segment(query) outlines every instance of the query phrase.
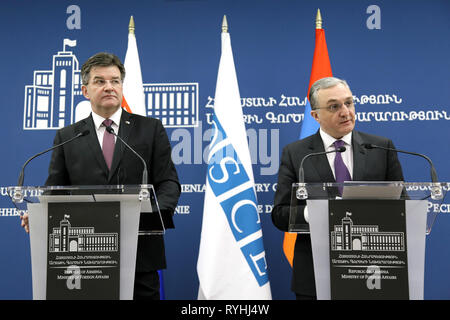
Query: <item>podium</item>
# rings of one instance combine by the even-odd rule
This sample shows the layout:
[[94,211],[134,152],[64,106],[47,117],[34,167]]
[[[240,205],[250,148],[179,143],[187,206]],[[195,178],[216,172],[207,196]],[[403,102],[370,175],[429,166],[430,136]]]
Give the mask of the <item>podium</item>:
[[[29,218],[33,300],[60,299],[112,299],[129,300],[133,299],[134,283],[138,235],[164,234],[165,230],[154,189],[152,185],[107,185],[103,186],[56,186],[34,187],[8,187],[8,193],[17,210],[21,215],[28,213]],[[160,222],[150,228],[142,224],[141,215],[148,215]]]
[[[430,234],[442,204],[450,187],[450,183],[356,182],[340,183],[296,183],[292,185],[291,200],[288,232],[310,235],[313,259],[317,298],[321,300],[340,299],[401,299],[422,300],[424,291],[424,279],[426,236]],[[305,204],[307,208],[305,218]]]

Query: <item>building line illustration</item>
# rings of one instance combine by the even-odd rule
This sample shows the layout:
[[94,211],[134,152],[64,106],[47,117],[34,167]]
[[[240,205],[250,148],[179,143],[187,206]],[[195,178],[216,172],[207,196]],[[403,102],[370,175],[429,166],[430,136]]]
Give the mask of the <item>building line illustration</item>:
[[332,251],[351,251],[355,250],[368,251],[405,251],[405,238],[403,232],[383,232],[379,231],[379,226],[375,225],[354,225],[352,219],[350,218],[351,214],[350,212],[346,212],[346,216],[341,221],[341,225],[334,225],[334,231],[331,231],[330,238]]
[[117,252],[119,249],[119,238],[118,233],[95,233],[95,227],[73,227],[69,220],[70,216],[64,214],[64,218],[60,222],[59,227],[54,227],[51,234],[49,234],[49,252]]
[[[63,51],[59,51],[53,56],[51,70],[34,70],[33,75],[33,85],[25,85],[23,130],[39,130],[58,129],[71,124],[88,116],[91,111],[90,102],[84,98],[81,89],[82,81],[79,61],[72,51],[70,51],[65,47],[76,47],[76,40],[64,39],[63,46]],[[199,83],[167,83],[143,84],[146,104],[147,115],[161,120],[165,127],[197,127],[199,122],[199,112],[198,108],[199,102]]]

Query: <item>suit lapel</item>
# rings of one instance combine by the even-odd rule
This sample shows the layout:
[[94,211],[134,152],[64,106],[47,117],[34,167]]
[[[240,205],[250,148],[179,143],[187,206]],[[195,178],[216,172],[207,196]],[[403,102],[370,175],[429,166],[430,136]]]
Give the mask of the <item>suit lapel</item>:
[[[335,180],[326,155],[320,155],[312,158],[308,160],[312,165],[317,172],[320,178],[320,181],[327,182],[335,182]],[[323,152],[325,151],[323,142],[319,131],[313,136],[309,148],[311,153]]]
[[[353,175],[352,180],[357,181],[364,181],[366,175],[365,172],[366,168],[364,164],[368,162],[366,162],[367,153],[362,146],[363,142],[361,137],[357,131],[353,131],[352,137],[353,159]],[[322,181],[327,182],[336,182],[326,156],[327,155],[321,155],[309,160],[312,165],[316,171]],[[314,135],[314,136],[309,147],[311,153],[321,152],[325,151],[323,143],[319,131]]]
[[366,166],[365,166],[367,154],[366,150],[362,146],[363,142],[361,137],[357,131],[353,131],[352,139],[353,157],[353,176],[352,181],[364,181],[365,173]]
[[[123,110],[122,113],[118,135],[121,138],[128,143],[128,139],[133,126],[132,119],[133,121],[132,115]],[[126,146],[117,138],[114,151],[113,160],[111,165],[111,169],[109,172],[108,181],[110,181],[115,172],[119,166]]]

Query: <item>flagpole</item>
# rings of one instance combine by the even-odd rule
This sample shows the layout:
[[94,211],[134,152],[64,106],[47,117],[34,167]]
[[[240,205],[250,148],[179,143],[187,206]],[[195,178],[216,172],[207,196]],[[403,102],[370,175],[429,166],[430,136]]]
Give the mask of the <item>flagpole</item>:
[[[320,10],[318,8],[315,21],[316,28],[315,29],[315,46],[312,66],[310,80],[307,93],[308,98],[311,85],[316,81],[324,77],[332,76],[331,66],[326,45],[325,36],[325,31],[322,26],[323,22]],[[312,117],[310,114],[311,108],[310,108],[309,99],[305,107],[304,117],[300,134],[299,139],[302,139],[316,132],[319,126],[317,122]],[[291,267],[293,266],[294,250],[297,237],[297,233],[290,233],[286,232],[284,237],[283,248],[284,253]]]
[[143,86],[142,76],[135,32],[135,24],[134,17],[130,16],[128,28],[128,45],[125,57],[124,64],[126,75],[123,85],[123,93],[122,106],[127,112],[144,116],[147,116],[147,111],[145,103],[145,98]]
[[[133,16],[130,16],[129,26],[128,27],[129,35],[132,34],[134,35],[135,33],[135,25]],[[123,96],[122,101],[122,107],[129,113],[133,113],[125,98],[125,96]]]
[[134,34],[135,32],[135,25],[133,16],[130,17],[129,28],[128,27],[129,31],[129,34]]
[[[259,215],[250,154],[245,127],[237,77],[226,16],[224,15],[221,26],[221,49],[215,94],[215,100],[213,118],[213,133],[209,148],[208,167],[206,171],[206,183],[197,270],[199,285],[198,299],[240,300],[245,299],[265,300],[271,298],[270,284]],[[217,179],[216,172],[220,172],[221,163],[223,159],[233,162],[239,170],[240,174]]]
[[224,15],[222,25],[222,33],[228,33],[228,25],[226,17],[226,15]]
[[320,11],[320,9],[317,10],[316,21],[316,29],[322,29],[322,19]]

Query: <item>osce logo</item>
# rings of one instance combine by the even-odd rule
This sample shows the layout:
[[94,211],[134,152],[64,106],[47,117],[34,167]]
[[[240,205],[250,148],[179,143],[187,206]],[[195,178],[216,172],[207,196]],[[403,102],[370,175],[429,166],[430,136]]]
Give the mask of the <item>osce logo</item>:
[[217,200],[220,204],[226,216],[230,229],[256,280],[261,287],[268,282],[267,265],[263,243],[260,217],[257,210],[256,200],[256,196],[253,184],[222,127],[214,115],[213,123],[214,131],[214,135],[211,142],[210,155],[207,180]]
[[[35,70],[33,74],[33,84],[25,86],[23,130],[34,130],[58,129],[87,117],[91,111],[90,102],[83,97],[81,89],[82,83],[79,60],[67,47],[76,47],[77,40],[64,39],[62,51],[58,51],[53,57],[51,70]],[[199,87],[198,83],[160,83],[158,84],[143,84],[147,115],[161,120],[165,127],[198,127],[198,103]]]

